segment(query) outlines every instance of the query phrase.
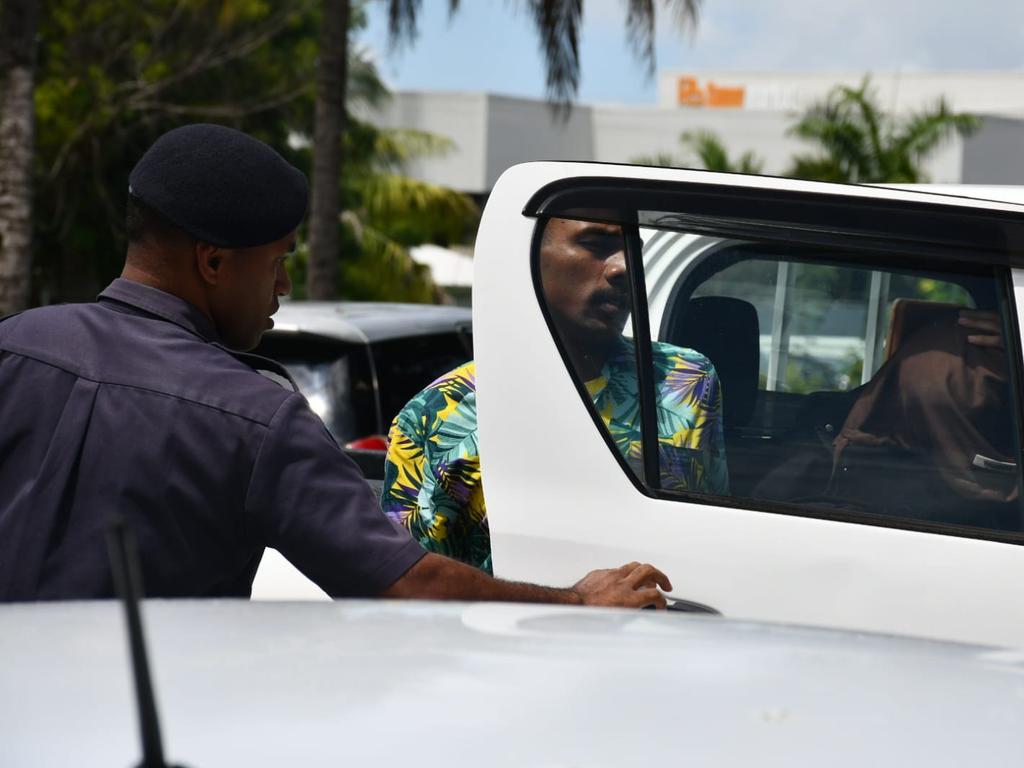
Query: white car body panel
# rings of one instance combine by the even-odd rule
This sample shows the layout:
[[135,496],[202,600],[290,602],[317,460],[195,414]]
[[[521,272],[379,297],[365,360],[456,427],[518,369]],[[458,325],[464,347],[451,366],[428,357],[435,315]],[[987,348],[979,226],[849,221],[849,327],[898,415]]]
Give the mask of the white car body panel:
[[[667,614],[546,606],[369,601],[326,604],[253,604],[242,601],[146,602],[144,612],[165,751],[169,764],[195,766],[421,766],[427,768],[557,766],[815,766],[1017,766],[1020,761],[1020,724],[1024,718],[1024,654],[985,648]],[[0,615],[0,758],[5,768],[75,765],[83,768],[137,765],[141,754],[121,608],[113,602],[3,606]]]
[[[731,617],[779,621],[987,643],[1024,645],[1024,549],[1015,545],[881,527],[650,498],[631,483],[597,431],[570,378],[536,299],[529,257],[535,221],[522,213],[528,200],[547,183],[577,177],[612,177],[694,182],[870,197],[877,200],[920,201],[962,207],[1024,212],[1019,205],[898,190],[659,169],[538,162],[509,169],[496,184],[483,215],[475,251],[474,328],[476,343],[479,437],[496,576],[567,585],[588,570],[635,560],[652,562],[667,572],[674,584],[671,597],[707,604]],[[1020,304],[1023,278],[1014,274]]]

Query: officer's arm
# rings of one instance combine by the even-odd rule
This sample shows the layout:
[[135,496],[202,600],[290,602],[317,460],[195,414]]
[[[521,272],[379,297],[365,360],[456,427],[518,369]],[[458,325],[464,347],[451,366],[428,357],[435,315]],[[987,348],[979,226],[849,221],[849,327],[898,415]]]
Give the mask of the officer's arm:
[[496,579],[475,568],[441,555],[427,553],[392,585],[381,593],[380,597],[401,598],[500,601],[631,607],[638,608],[648,606],[665,607],[665,598],[658,589],[671,590],[671,584],[663,573],[649,564],[630,563],[619,568],[593,571],[570,588],[562,589]]

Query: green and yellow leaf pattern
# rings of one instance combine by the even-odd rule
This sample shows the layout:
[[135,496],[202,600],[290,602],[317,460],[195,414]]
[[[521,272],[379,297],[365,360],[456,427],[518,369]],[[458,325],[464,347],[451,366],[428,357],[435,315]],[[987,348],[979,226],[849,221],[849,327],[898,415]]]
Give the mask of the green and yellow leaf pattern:
[[[392,423],[382,498],[383,511],[406,527],[427,550],[449,556],[491,572],[491,554],[476,435],[476,366],[472,361],[439,378],[410,401]],[[654,341],[652,349],[657,395],[658,440],[662,488],[720,494],[728,494],[728,472],[725,459],[721,394],[717,375],[709,360],[697,352]],[[584,384],[618,451],[639,476],[642,465],[640,414],[634,342],[622,337],[598,377]]]

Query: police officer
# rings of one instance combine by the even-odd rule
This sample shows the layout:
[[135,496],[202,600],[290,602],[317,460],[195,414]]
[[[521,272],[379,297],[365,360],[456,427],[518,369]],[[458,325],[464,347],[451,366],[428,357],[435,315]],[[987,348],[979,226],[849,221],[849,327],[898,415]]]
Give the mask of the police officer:
[[667,578],[653,566],[637,563],[589,574],[570,589],[498,581],[467,565],[424,551],[406,530],[389,522],[356,466],[340,450],[302,396],[254,370],[272,364],[239,352],[255,346],[291,285],[284,265],[307,207],[306,178],[268,146],[236,130],[214,125],[190,125],[169,132],[156,141],[131,172],[127,218],[128,248],[124,272],[93,303],[40,308],[7,318],[0,326],[0,600],[100,598],[114,594],[103,536],[111,514],[123,516],[136,533],[148,596],[247,596],[264,547],[275,547],[330,595],[508,600],[636,606],[665,605],[658,588],[671,589]]

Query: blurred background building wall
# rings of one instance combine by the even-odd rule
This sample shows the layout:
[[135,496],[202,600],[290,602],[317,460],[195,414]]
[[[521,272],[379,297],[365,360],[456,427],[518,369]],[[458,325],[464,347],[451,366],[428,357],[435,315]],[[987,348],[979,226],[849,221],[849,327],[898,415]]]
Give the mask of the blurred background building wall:
[[[560,120],[543,101],[492,94],[414,91],[398,92],[371,117],[381,126],[427,131],[451,138],[455,147],[448,155],[415,160],[407,169],[411,175],[485,198],[502,172],[513,164],[533,160],[590,160],[604,162],[629,162],[640,156],[667,152],[680,155],[679,136],[684,131],[710,130],[719,136],[732,155],[753,151],[763,160],[765,174],[781,174],[795,154],[808,148],[786,133],[800,111],[823,98],[837,84],[859,86],[864,73],[787,74],[727,72],[662,72],[659,77],[657,106],[576,105],[567,120]],[[968,139],[950,139],[923,166],[932,183],[1024,184],[1024,73],[973,73],[873,74],[871,82],[883,106],[903,117],[933,106],[943,97],[954,111],[971,112],[983,118],[982,128]]]

